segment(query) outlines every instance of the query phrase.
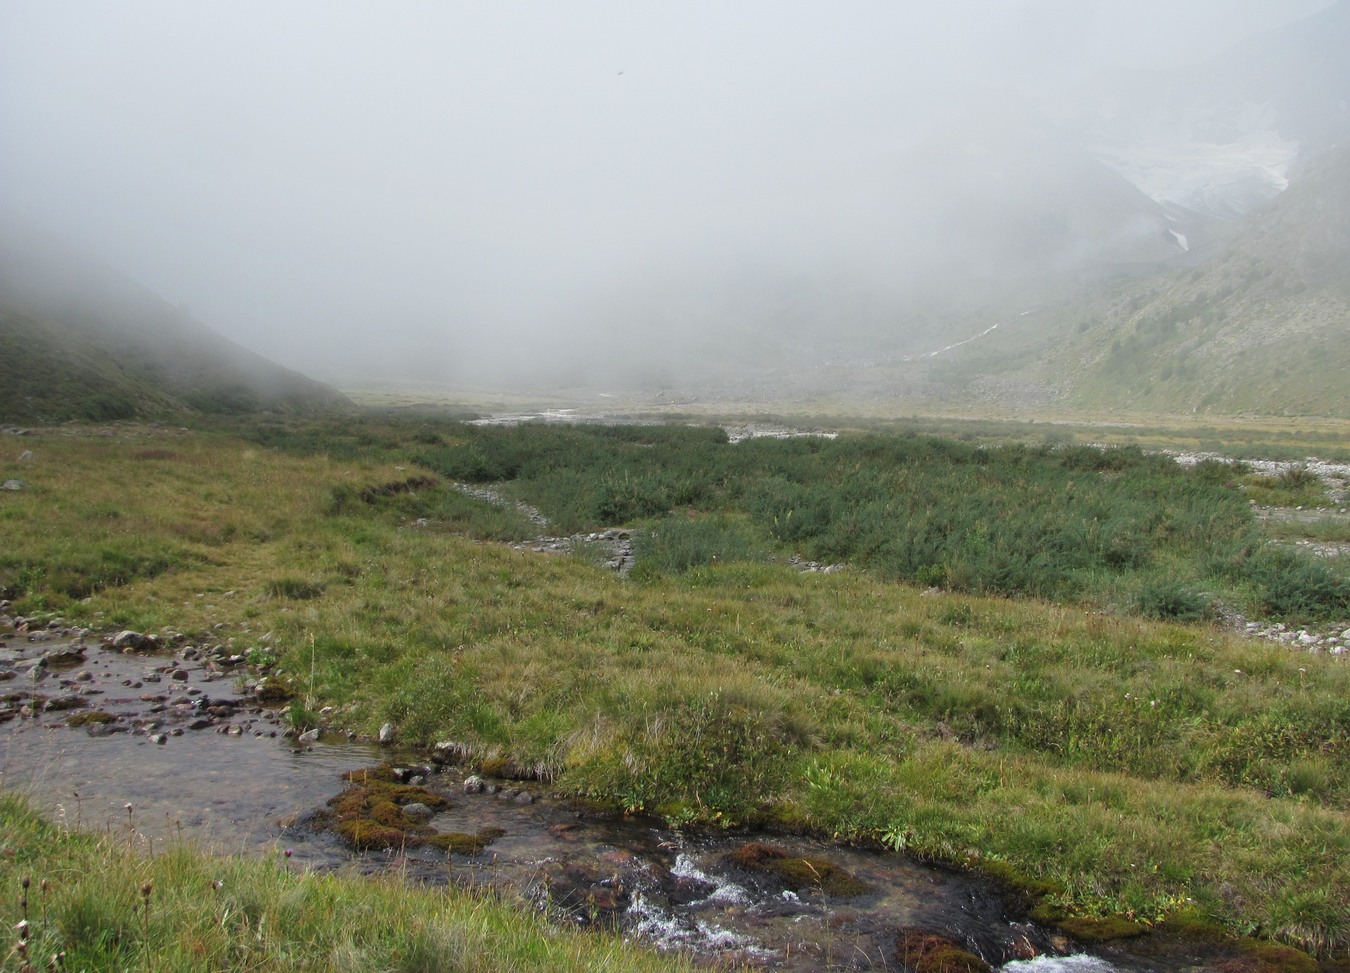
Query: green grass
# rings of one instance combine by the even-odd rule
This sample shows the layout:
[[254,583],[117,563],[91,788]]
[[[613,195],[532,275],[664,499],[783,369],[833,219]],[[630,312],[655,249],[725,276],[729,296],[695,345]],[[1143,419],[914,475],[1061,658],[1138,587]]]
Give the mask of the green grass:
[[[46,969],[54,956],[63,955],[63,970],[237,971],[464,971],[535,970],[672,971],[692,968],[677,958],[654,956],[602,932],[581,933],[551,926],[526,904],[442,888],[415,888],[397,879],[293,872],[280,852],[264,860],[209,856],[182,845],[148,858],[126,836],[73,834],[46,823],[15,795],[0,794],[0,919],[6,931],[2,969]],[[23,948],[31,967],[24,967],[18,925],[25,918],[29,926]]]
[[[864,841],[1042,884],[1066,913],[1153,920],[1184,907],[1239,930],[1254,929],[1325,954],[1350,942],[1350,665],[1234,638],[1204,623],[1176,624],[1079,603],[927,590],[876,568],[810,575],[760,559],[759,513],[718,506],[730,480],[709,476],[695,500],[712,511],[651,520],[655,540],[673,523],[698,527],[670,547],[672,561],[621,579],[580,559],[523,553],[484,538],[491,508],[471,506],[455,521],[444,479],[435,487],[360,500],[368,488],[423,475],[406,453],[470,442],[462,427],[370,423],[333,449],[268,450],[226,435],[127,428],[111,440],[67,430],[30,438],[29,490],[0,497],[7,541],[0,583],[18,590],[20,611],[51,610],[102,628],[205,630],[263,656],[262,633],[273,632],[279,682],[290,680],[311,712],[331,704],[334,725],[372,733],[387,720],[410,745],[461,740],[478,760],[507,759],[570,792],[683,822],[758,823]],[[1131,452],[1103,471],[1093,454],[1027,451],[985,461],[959,447],[919,442],[931,466],[958,456],[978,484],[991,463],[1029,464],[1060,500],[1069,480],[1078,504],[1105,503],[1122,480],[1151,494],[1181,539],[1144,548],[1160,569],[1182,555],[1168,544],[1203,546],[1191,510],[1242,536],[1246,501],[1203,479],[1163,473]],[[100,583],[81,601],[36,570],[93,542],[163,556],[166,567]],[[1340,582],[1274,550],[1251,560],[1270,576],[1245,578],[1253,599],[1281,597],[1293,613],[1306,589]],[[672,442],[705,459],[730,448],[705,430],[612,434],[632,463]],[[780,481],[791,486],[796,467],[852,473],[825,442],[732,454],[781,462]],[[675,457],[655,463],[611,498],[651,496],[687,480]],[[1205,589],[1151,592],[1156,614],[1184,614]],[[580,445],[561,429],[555,469]],[[746,545],[727,558],[723,539],[740,536]],[[135,459],[151,446],[179,459]],[[1118,600],[1135,604],[1127,575]]]

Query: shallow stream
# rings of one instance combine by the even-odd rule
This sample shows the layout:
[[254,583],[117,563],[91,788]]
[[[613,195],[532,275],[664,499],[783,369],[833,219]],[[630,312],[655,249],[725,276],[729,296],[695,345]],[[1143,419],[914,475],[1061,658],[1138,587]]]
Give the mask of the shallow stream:
[[[441,832],[504,832],[478,855],[459,855],[428,847],[357,854],[315,823],[315,813],[343,789],[342,773],[392,760],[389,749],[336,737],[301,746],[287,737],[278,713],[239,696],[236,677],[198,662],[158,655],[124,654],[94,643],[30,642],[21,634],[0,645],[0,785],[27,793],[41,807],[69,826],[128,834],[152,848],[182,837],[219,851],[288,856],[294,868],[396,870],[416,881],[481,885],[508,889],[565,924],[611,926],[655,945],[715,961],[786,970],[901,969],[896,931],[911,926],[942,935],[1012,973],[1063,970],[1104,973],[1113,969],[1175,969],[1113,955],[1111,961],[1069,954],[1067,944],[1011,914],[991,886],[963,874],[922,866],[902,856],[841,847],[802,838],[673,830],[654,820],[590,813],[531,784],[488,780],[489,791],[466,795],[462,770],[429,767],[425,785],[451,801],[429,823]],[[828,894],[819,887],[790,888],[782,879],[737,865],[731,854],[757,840],[793,857],[826,862],[862,883],[857,894]],[[113,721],[69,727],[70,718],[97,710]],[[83,658],[61,659],[71,649],[82,650]]]

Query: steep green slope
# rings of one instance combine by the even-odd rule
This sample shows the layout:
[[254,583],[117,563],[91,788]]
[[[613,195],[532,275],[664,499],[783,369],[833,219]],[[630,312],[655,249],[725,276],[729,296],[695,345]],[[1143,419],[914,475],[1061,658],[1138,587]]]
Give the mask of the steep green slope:
[[141,418],[160,418],[194,412],[235,413],[259,411],[312,412],[351,407],[337,391],[278,365],[214,333],[144,287],[10,221],[0,232],[0,421]]

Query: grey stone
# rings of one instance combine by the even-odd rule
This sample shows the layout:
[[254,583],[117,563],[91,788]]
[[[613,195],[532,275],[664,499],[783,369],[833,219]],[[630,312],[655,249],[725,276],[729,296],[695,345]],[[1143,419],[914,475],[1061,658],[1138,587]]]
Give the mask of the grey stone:
[[8,491],[22,491],[28,486],[23,481],[15,479],[5,480],[0,486],[0,489]]
[[297,738],[299,743],[306,744],[317,742],[321,733],[318,728],[314,728],[301,733]]
[[486,784],[482,777],[474,775],[465,779],[463,783],[463,792],[466,794],[477,794],[481,793],[485,790]]
[[425,804],[415,802],[405,805],[402,809],[404,814],[413,820],[422,821],[428,820],[433,817],[435,812]]
[[145,634],[130,630],[124,630],[116,634],[112,641],[112,647],[126,651],[132,651],[144,648],[152,641]]
[[390,723],[385,723],[380,728],[378,736],[379,743],[384,744],[388,744],[393,741],[395,733],[395,727]]

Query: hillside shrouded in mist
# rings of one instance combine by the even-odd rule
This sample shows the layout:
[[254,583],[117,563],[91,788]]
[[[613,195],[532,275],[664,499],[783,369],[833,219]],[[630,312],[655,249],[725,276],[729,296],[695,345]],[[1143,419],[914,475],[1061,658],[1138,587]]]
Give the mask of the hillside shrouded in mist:
[[[1216,228],[1283,189],[1308,151],[1343,138],[1346,120],[1308,94],[1320,91],[1343,111],[1344,69],[1326,62],[1350,10],[1345,0],[1149,3],[965,0],[929,9],[883,3],[690,5],[230,4],[12,2],[0,14],[0,204],[137,280],[232,340],[289,366],[338,380],[408,377],[483,382],[678,384],[759,369],[907,357],[952,340],[951,309],[977,292],[1044,279],[1097,280],[1196,260]],[[1239,98],[1208,97],[1249,66]]]

